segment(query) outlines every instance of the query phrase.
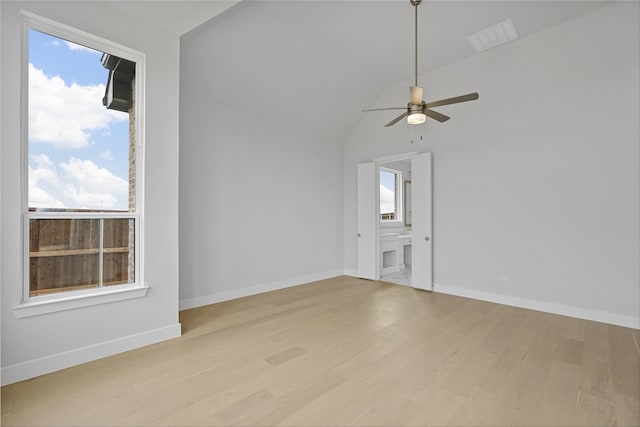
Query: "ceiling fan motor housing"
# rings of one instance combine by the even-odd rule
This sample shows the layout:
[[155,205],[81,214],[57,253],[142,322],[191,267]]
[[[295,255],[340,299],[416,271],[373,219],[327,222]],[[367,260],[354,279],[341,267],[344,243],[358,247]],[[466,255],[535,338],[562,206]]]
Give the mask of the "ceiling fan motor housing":
[[423,113],[425,105],[425,103],[423,100],[422,104],[417,105],[410,102],[407,105],[409,114],[419,113]]

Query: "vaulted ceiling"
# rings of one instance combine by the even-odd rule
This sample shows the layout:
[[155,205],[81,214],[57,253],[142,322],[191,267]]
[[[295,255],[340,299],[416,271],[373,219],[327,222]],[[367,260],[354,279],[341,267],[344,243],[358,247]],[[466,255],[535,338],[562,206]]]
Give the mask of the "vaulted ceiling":
[[[180,7],[170,6],[175,2],[155,2],[152,14],[147,6],[146,19],[156,20],[160,24],[165,20],[176,22],[174,31],[188,31],[191,24],[194,28],[182,37],[182,79],[197,79],[198,93],[184,95],[207,96],[211,101],[284,123],[297,123],[307,129],[341,139],[345,139],[362,117],[361,109],[371,107],[384,89],[395,83],[413,78],[413,8],[408,0],[370,1],[295,1],[245,0],[240,2],[176,2]],[[591,1],[424,1],[419,7],[419,74],[424,73],[477,54],[466,40],[467,36],[511,17],[521,39],[610,3]],[[398,105],[405,105],[408,93],[398,93]],[[428,99],[429,81],[421,81]],[[540,60],[546,60],[542,51]]]
[[131,16],[138,20],[165,30],[175,35],[179,36],[191,30],[218,15],[239,2],[239,0],[189,0],[177,1],[138,0],[134,1],[104,1],[105,6]]

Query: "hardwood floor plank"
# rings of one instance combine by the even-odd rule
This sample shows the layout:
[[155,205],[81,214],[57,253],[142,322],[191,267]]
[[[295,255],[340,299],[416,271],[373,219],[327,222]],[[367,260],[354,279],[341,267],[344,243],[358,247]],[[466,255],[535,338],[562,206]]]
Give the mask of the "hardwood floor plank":
[[371,405],[363,403],[362,396],[378,384],[384,381],[385,375],[378,369],[374,369],[364,366],[359,369],[352,371],[350,376],[340,383],[328,393],[321,395],[302,410],[291,414],[278,424],[280,425],[303,426],[317,426],[321,419],[323,425],[351,425],[362,413],[371,410]]
[[560,337],[557,344],[556,351],[554,357],[558,359],[569,363],[573,363],[579,365],[582,363],[583,353],[583,348],[584,344],[583,341],[579,341],[571,338]]
[[306,350],[297,346],[294,346],[278,353],[267,357],[266,356],[265,361],[266,361],[273,366],[277,366],[290,360],[294,358],[302,355],[306,353]]
[[280,397],[276,403],[276,409],[271,408],[268,414],[260,419],[260,423],[268,425],[292,425],[283,421],[292,414],[301,412],[326,393],[330,392],[346,380],[344,377],[331,373],[327,373],[305,382],[305,384],[295,389]]
[[1,388],[1,425],[182,426],[280,425],[284,426],[353,425],[454,425],[528,426],[533,425],[640,425],[640,355],[638,330],[624,328],[388,284],[344,276],[180,312],[184,336]]
[[616,393],[630,398],[637,401],[640,397],[640,391],[636,379],[640,377],[640,366],[638,363],[639,357],[636,350],[633,335],[630,329],[610,326],[608,326],[612,376],[614,389]]
[[479,350],[468,352],[464,358],[458,365],[456,370],[445,377],[442,384],[444,388],[466,397],[472,389],[480,387],[482,382],[491,372],[490,368],[494,366],[498,358],[495,354]]
[[618,426],[618,420],[615,409],[611,402],[607,400],[590,394],[585,392],[580,392],[578,397],[577,408],[581,420],[580,425],[585,426],[591,426],[595,427],[602,426]]
[[263,407],[268,407],[275,397],[268,390],[262,389],[256,392],[251,394],[229,406],[217,412],[217,414],[221,421],[229,425],[248,425],[247,423],[241,421],[250,418],[255,418]]
[[494,364],[487,369],[477,386],[493,393],[497,393],[503,386],[514,374],[524,361],[526,357],[527,353],[519,348],[511,346],[507,346],[502,354],[497,357]]
[[439,387],[433,386],[434,387],[422,389],[422,394],[414,399],[417,408],[413,412],[406,420],[406,425],[427,426],[440,426],[451,425],[451,421],[456,414],[460,411],[463,405],[467,402],[467,398],[463,397],[458,394]]
[[549,376],[554,350],[554,341],[548,338],[546,329],[540,329],[538,334],[532,342],[531,348],[514,367],[513,372],[499,389],[498,393],[502,399],[501,404],[502,412],[497,416],[496,425],[529,426],[533,425],[534,418],[540,402],[543,396],[545,385]]
[[631,332],[634,339],[634,341],[638,355],[639,357],[640,355],[640,330],[634,329],[632,329]]
[[610,364],[613,395],[611,399],[614,404],[620,425],[640,425],[640,387],[638,384],[638,378],[640,378],[640,357],[637,352],[634,336],[631,329],[618,327],[607,325],[609,340]]
[[[390,426],[419,425],[425,424],[417,424],[408,422],[408,418],[415,413],[418,407],[414,402],[399,394],[395,394],[387,397],[384,401],[370,407],[370,409],[359,414],[353,421],[356,425],[385,427]],[[417,420],[418,423],[423,420]]]
[[578,403],[579,396],[580,368],[575,364],[555,359],[551,362],[551,367],[542,396],[541,400],[537,408],[533,424],[537,426],[574,426],[580,417],[576,408]]
[[581,380],[580,389],[588,394],[608,400],[612,399],[613,389],[610,364],[611,364],[609,345],[608,326],[605,324],[594,322],[587,322],[585,330],[585,337],[583,349],[583,357],[581,367]]
[[471,425],[478,426],[492,426],[496,425],[495,421],[496,415],[499,410],[501,403],[499,396],[479,388],[474,388],[470,393],[469,397],[466,401],[450,420],[448,425],[459,426],[467,426]]

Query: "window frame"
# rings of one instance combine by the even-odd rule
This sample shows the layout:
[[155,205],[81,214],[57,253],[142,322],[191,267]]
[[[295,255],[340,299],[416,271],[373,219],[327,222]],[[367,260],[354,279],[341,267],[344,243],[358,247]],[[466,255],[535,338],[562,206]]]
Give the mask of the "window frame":
[[[143,53],[103,38],[32,13],[22,10],[21,65],[21,103],[20,107],[21,133],[21,207],[23,225],[22,252],[23,263],[21,300],[14,310],[17,317],[26,317],[145,296],[149,288],[144,281],[144,163],[145,79],[146,57]],[[135,135],[135,208],[133,212],[110,211],[100,212],[60,212],[41,210],[29,211],[28,191],[29,127],[29,92],[28,88],[29,76],[29,33],[31,29],[135,62],[136,66],[135,105],[135,122],[133,127]],[[127,218],[134,220],[134,279],[132,283],[75,290],[29,297],[30,263],[29,220],[34,219],[57,219],[77,219],[100,218],[104,219]]]
[[[403,175],[402,171],[382,166],[378,167],[378,183],[380,180],[380,172],[385,172],[395,174],[395,201],[396,219],[392,220],[382,220],[382,213],[378,207],[378,220],[381,226],[395,226],[398,224],[403,224],[403,197],[404,197],[402,185],[403,179]],[[378,192],[378,206],[380,203],[380,195]]]

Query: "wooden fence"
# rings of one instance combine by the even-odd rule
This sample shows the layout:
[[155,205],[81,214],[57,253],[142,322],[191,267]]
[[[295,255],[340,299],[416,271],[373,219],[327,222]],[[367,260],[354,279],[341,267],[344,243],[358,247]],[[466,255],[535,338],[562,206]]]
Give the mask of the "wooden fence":
[[34,296],[79,289],[113,285],[134,282],[134,219],[128,218],[52,218],[43,219],[37,218],[29,220],[29,248],[30,252],[29,295]]

